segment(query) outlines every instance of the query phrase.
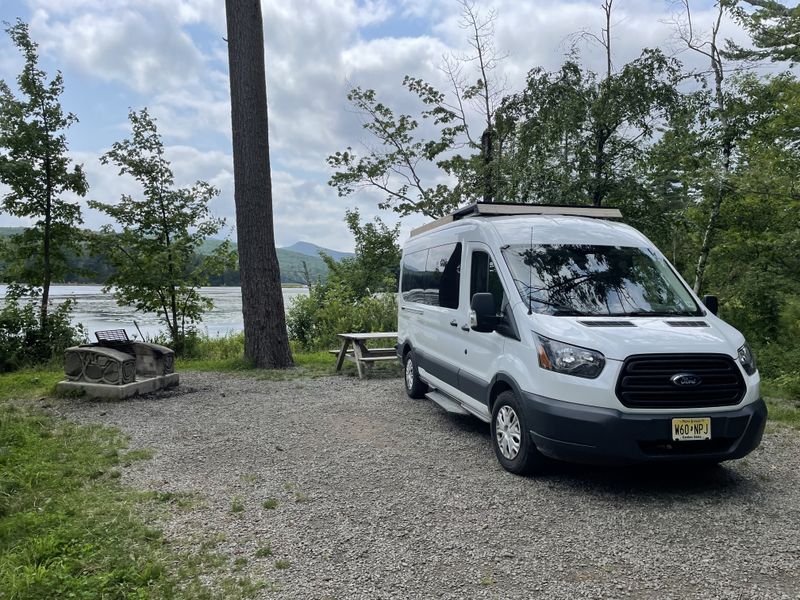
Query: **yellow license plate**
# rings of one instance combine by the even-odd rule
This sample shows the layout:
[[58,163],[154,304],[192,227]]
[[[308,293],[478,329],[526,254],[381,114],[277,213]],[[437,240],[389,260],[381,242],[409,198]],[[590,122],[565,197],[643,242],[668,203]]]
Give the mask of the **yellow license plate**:
[[710,427],[711,425],[711,419],[707,417],[701,418],[676,418],[672,419],[672,439],[675,441],[688,441],[711,440],[711,435]]

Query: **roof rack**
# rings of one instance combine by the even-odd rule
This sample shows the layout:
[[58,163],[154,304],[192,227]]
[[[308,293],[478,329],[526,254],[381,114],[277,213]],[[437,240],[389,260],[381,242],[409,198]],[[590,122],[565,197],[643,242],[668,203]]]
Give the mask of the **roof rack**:
[[580,206],[554,205],[539,205],[512,203],[474,203],[457,210],[432,222],[414,229],[410,232],[412,237],[446,224],[468,217],[477,216],[508,216],[531,215],[548,215],[581,216],[596,218],[622,218],[619,208]]

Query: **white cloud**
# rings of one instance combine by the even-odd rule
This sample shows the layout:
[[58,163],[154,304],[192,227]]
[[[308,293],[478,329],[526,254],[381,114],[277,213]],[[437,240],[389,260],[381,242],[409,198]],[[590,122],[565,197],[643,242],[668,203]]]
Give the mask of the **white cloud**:
[[[464,32],[459,26],[459,9],[456,0],[262,0],[265,31],[276,234],[279,244],[288,245],[300,238],[343,250],[353,245],[342,219],[346,207],[358,207],[366,219],[376,215],[380,195],[365,191],[343,200],[326,184],[329,174],[325,157],[350,145],[358,150],[364,134],[360,118],[349,109],[345,96],[349,83],[372,88],[397,111],[414,113],[420,109],[415,97],[400,86],[404,75],[420,76],[444,89],[447,84],[438,68],[443,54],[468,48]],[[28,0],[32,35],[40,43],[44,55],[63,68],[106,83],[115,92],[97,101],[119,103],[120,124],[124,124],[128,105],[149,105],[168,146],[168,154],[181,186],[203,178],[220,188],[221,196],[213,202],[213,210],[234,225],[227,56],[224,2],[215,0]],[[527,72],[536,65],[555,70],[563,62],[571,34],[583,29],[599,32],[603,18],[597,0],[480,0],[477,5],[484,13],[493,6],[497,9],[496,36],[498,51],[510,53],[502,68],[511,92],[522,88]],[[670,3],[647,0],[617,0],[612,34],[615,66],[637,57],[644,46],[661,46],[671,51]],[[104,137],[94,152],[74,153],[85,164],[91,185],[90,198],[113,200],[125,191],[138,191],[97,160],[110,141]],[[0,78],[14,78],[19,60],[0,44]],[[586,48],[582,54],[587,66],[601,71],[604,59],[597,48]],[[706,3],[695,15],[695,22],[707,27],[713,16]],[[723,36],[747,40],[739,26],[725,22]],[[425,23],[426,27],[416,35],[393,23]],[[699,68],[706,66],[701,58],[684,52],[679,58]],[[421,216],[404,219],[403,232],[425,221]],[[82,128],[91,122],[91,106],[80,112]],[[100,225],[102,216],[88,212],[87,225]],[[383,217],[392,224],[397,218],[390,214]]]

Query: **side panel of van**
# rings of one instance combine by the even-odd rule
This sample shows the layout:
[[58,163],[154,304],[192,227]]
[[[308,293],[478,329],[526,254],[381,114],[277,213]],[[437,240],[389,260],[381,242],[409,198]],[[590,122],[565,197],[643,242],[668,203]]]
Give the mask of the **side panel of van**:
[[401,327],[400,336],[402,341],[409,341],[414,349],[423,378],[451,393],[458,391],[458,364],[452,360],[452,348],[459,344],[458,310],[466,306],[461,296],[461,281],[463,253],[463,243],[450,238],[444,242],[438,243],[434,241],[429,245],[404,255],[401,282],[400,319]]
[[[460,344],[452,354],[460,363],[459,388],[463,393],[485,405],[487,400],[489,386],[497,370],[498,359],[502,356],[506,338],[497,332],[481,333],[469,329],[469,302],[463,302],[463,308],[459,312],[459,340]],[[497,273],[495,260],[488,246],[479,242],[467,242],[466,247],[465,266],[462,279],[462,295],[469,299],[478,292],[491,292],[495,297],[496,310],[501,310],[505,292]]]

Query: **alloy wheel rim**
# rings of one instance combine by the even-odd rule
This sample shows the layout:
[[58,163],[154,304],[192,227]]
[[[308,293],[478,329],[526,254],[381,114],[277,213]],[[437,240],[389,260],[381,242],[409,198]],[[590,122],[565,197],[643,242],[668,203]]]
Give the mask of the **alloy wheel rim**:
[[521,443],[521,429],[519,420],[517,415],[513,408],[507,405],[503,405],[499,410],[495,420],[496,442],[501,453],[506,459],[513,460],[519,452]]
[[413,362],[411,358],[406,361],[405,374],[405,379],[406,385],[409,390],[413,388],[414,380],[414,371]]

